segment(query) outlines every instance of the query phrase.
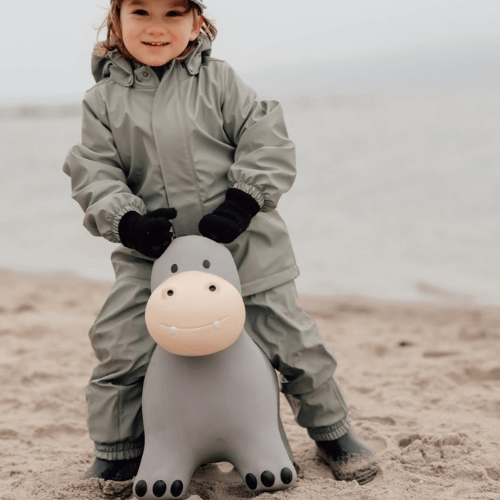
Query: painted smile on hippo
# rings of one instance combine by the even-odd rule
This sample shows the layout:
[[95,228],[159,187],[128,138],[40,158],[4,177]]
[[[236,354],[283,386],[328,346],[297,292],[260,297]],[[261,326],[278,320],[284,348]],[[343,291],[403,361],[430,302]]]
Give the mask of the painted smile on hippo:
[[220,320],[213,323],[198,327],[185,327],[181,328],[160,323],[161,326],[170,330],[171,335],[175,335],[179,332],[192,332],[210,328],[208,327],[213,326],[214,330],[218,330],[220,327],[222,322],[223,322],[230,316],[226,316]]

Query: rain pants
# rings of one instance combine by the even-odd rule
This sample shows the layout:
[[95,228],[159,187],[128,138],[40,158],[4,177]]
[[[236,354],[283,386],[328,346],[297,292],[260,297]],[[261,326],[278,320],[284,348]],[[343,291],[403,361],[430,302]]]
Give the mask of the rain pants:
[[[211,212],[222,202],[229,187],[241,189],[256,199],[261,210],[252,220],[248,229],[233,242],[225,245],[231,253],[238,268],[247,314],[245,328],[281,374],[282,389],[295,411],[297,420],[315,440],[336,439],[348,431],[347,413],[348,405],[333,375],[336,365],[333,355],[325,344],[313,320],[301,310],[293,280],[299,275],[287,229],[276,208],[280,197],[291,188],[296,175],[294,143],[288,138],[281,105],[277,101],[259,100],[253,90],[246,85],[227,62],[211,57],[211,41],[202,35],[195,49],[183,63],[174,60],[169,63],[161,80],[150,67],[125,58],[116,50],[102,57],[97,43],[92,58],[92,71],[97,83],[85,95],[83,102],[82,141],[69,151],[62,170],[71,177],[72,195],[84,211],[84,225],[92,234],[120,244],[118,225],[122,216],[132,209],[142,214],[160,208],[175,207],[179,215],[172,221],[174,236],[199,234],[198,223],[204,215]],[[152,259],[119,244],[111,257],[117,279],[89,334],[97,359],[86,393],[89,412],[89,434],[95,445],[96,457],[116,460],[138,456],[142,453],[143,433],[141,406],[142,384],[155,344],[145,327],[144,312],[149,295]]]

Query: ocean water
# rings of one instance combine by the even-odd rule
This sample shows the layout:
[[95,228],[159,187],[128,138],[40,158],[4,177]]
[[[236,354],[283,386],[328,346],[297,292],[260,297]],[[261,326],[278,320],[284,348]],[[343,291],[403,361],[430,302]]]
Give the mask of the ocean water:
[[[288,227],[301,274],[296,283],[300,293],[319,296],[360,296],[400,301],[419,301],[456,304],[500,304],[500,94],[465,94],[441,92],[415,95],[362,94],[348,95],[305,96],[282,99],[289,135],[296,143],[298,175],[292,190],[283,196],[278,208]],[[61,170],[68,149],[80,139],[80,115],[77,107],[0,109],[0,167],[2,183],[0,202],[0,268],[43,273],[72,274],[108,282],[114,278],[109,256],[115,245],[87,233],[82,224],[83,211],[70,197],[70,180]]]

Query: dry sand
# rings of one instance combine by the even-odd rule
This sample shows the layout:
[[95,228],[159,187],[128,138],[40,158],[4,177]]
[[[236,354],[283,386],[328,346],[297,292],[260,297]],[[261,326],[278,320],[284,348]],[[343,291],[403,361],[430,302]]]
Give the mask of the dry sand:
[[[232,500],[248,498],[300,500],[319,499],[367,500],[376,499],[500,499],[500,308],[443,307],[407,304],[393,304],[359,300],[328,300],[303,297],[302,305],[315,319],[338,360],[337,376],[351,404],[350,419],[355,432],[378,452],[382,473],[372,482],[364,486],[334,480],[328,468],[316,459],[313,442],[295,422],[287,402],[282,399],[282,417],[296,460],[302,469],[295,487],[287,491],[257,495],[248,493],[230,464],[208,465],[198,469],[190,485],[191,500]],[[131,496],[132,482],[119,483],[79,479],[93,460],[92,444],[87,434],[85,388],[95,360],[88,338],[88,330],[107,295],[110,286],[66,277],[58,278],[34,277],[5,271],[0,273],[0,440],[0,500],[41,500],[126,499]]]

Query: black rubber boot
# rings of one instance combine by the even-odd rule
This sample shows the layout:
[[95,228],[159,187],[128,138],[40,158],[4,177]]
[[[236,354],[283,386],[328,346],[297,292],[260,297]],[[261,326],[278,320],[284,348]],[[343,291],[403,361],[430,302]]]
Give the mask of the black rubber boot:
[[111,461],[106,460],[96,457],[94,462],[85,474],[83,479],[100,478],[105,480],[122,481],[126,481],[132,479],[137,474],[142,457],[133,458],[131,459]]
[[316,441],[317,449],[317,456],[326,463],[328,464],[336,479],[346,481],[351,481],[356,480],[360,485],[365,484],[373,480],[380,469],[376,463],[373,450],[366,445],[350,430],[346,434],[335,440],[329,441]]

